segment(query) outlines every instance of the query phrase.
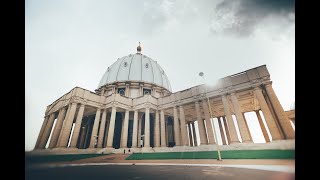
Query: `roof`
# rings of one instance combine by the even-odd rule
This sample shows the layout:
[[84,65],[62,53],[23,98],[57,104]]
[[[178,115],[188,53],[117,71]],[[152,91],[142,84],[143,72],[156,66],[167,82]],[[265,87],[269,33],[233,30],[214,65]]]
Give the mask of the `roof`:
[[130,54],[121,58],[117,58],[119,59],[109,67],[108,67],[106,71],[102,77],[98,86],[99,89],[102,86],[116,82],[125,81],[136,81],[152,83],[164,88],[171,92],[171,86],[167,76],[164,71],[158,63],[149,57],[140,53]]

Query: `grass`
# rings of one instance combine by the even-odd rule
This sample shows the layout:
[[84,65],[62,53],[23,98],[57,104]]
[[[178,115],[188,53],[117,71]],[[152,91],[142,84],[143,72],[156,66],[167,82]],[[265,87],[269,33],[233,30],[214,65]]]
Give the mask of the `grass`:
[[[295,159],[295,150],[227,150],[225,151],[221,151],[220,150],[222,159]],[[130,156],[125,159],[127,160],[131,160],[154,159],[217,159],[218,155],[217,156],[217,151],[201,151],[199,152],[172,152],[150,153],[135,153]]]
[[65,155],[36,155],[38,156],[32,155],[26,155],[25,158],[25,162],[28,163],[39,163],[54,162],[69,161],[73,161],[87,158],[91,158],[101,156],[105,156],[109,154],[67,154]]

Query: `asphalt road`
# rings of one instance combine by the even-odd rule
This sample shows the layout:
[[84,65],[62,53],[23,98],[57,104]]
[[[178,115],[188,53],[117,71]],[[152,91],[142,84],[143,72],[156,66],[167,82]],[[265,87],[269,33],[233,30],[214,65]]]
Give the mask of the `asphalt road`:
[[73,180],[71,179],[80,180],[100,180],[102,179],[107,180],[132,179],[137,180],[150,179],[154,180],[161,179],[185,180],[192,179],[200,180],[204,179],[227,180],[231,179],[244,180],[290,180],[295,179],[294,173],[290,173],[269,171],[250,169],[226,167],[217,167],[195,166],[187,166],[159,165],[155,166],[137,165],[106,165],[104,166],[80,166],[58,167],[52,167],[32,168],[26,167],[25,176],[25,180]]

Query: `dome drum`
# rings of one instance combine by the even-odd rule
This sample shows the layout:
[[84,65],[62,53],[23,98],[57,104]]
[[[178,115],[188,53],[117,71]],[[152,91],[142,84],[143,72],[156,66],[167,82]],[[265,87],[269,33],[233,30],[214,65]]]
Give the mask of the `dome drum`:
[[146,82],[127,81],[123,81],[121,82],[116,82],[107,84],[103,86],[96,90],[96,93],[102,95],[107,96],[113,94],[113,93],[132,98],[136,98],[144,95],[145,94],[149,94],[157,98],[165,96],[171,94],[171,92],[166,89],[155,84]]

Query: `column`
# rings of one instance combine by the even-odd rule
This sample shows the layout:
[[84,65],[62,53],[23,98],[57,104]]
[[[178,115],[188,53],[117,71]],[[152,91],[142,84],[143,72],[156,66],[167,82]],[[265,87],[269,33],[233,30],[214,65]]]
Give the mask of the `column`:
[[166,138],[165,134],[166,130],[165,132],[165,123],[164,110],[161,110],[160,112],[161,120],[160,118],[161,128],[161,147],[166,147],[166,140],[165,136]]
[[60,109],[59,112],[55,127],[53,132],[51,138],[49,146],[49,148],[53,148],[56,147],[58,141],[59,135],[60,134],[63,123],[63,122],[65,115],[66,111],[66,107],[64,107]]
[[210,117],[207,101],[205,100],[203,100],[202,103],[203,108],[206,122],[206,125],[208,137],[208,142],[209,140],[208,144],[214,144],[215,142],[214,138],[213,129],[212,123],[210,119]]
[[255,111],[258,119],[258,121],[260,125],[260,127],[261,129],[266,142],[270,142],[270,138],[269,137],[265,126],[262,120],[261,116],[259,112],[259,110],[257,111]]
[[231,143],[231,139],[229,131],[229,126],[228,128],[227,122],[225,116],[222,116],[222,119],[224,124],[226,135],[228,142],[229,145]]
[[39,149],[39,144],[41,140],[41,138],[42,136],[48,121],[49,117],[50,116],[45,116],[44,120],[39,133],[37,141],[35,147],[35,149]]
[[155,127],[154,132],[155,136],[154,141],[155,139],[155,147],[160,147],[160,127],[159,123],[160,125],[159,118],[159,112],[160,111],[156,110],[155,117]]
[[142,122],[142,116],[140,116],[140,118],[138,120],[138,147],[140,148],[142,144],[141,143],[141,136]]
[[69,104],[67,108],[67,111],[65,117],[63,119],[63,123],[58,137],[58,141],[56,147],[58,147],[60,143],[62,136],[63,133],[66,125],[67,124],[66,121],[67,117],[69,116],[71,108],[71,104]]
[[238,143],[240,142],[237,136],[236,130],[235,127],[231,114],[229,104],[225,95],[222,96],[222,101],[224,109],[228,124],[230,139],[229,144],[234,143]]
[[282,137],[274,119],[272,115],[264,97],[260,88],[261,87],[255,87],[254,89],[254,93],[256,97],[257,98],[261,109],[265,119],[267,125],[269,129],[270,133],[272,137],[272,140],[278,140],[282,139]]
[[180,118],[181,135],[182,139],[182,145],[184,146],[188,146],[189,142],[188,144],[187,132],[185,120],[185,115],[184,110],[182,106],[179,106]]
[[194,142],[193,141],[194,146],[198,146],[196,133],[195,128],[194,122],[192,122],[193,138]]
[[174,134],[175,144],[176,146],[180,146],[181,145],[180,138],[180,127],[178,117],[177,109],[174,105],[173,109],[174,113]]
[[186,123],[188,124],[189,138],[189,140],[190,146],[194,146],[193,141],[191,129],[191,123],[190,122]]
[[195,106],[197,115],[198,126],[199,130],[200,141],[200,145],[203,145],[208,144],[205,128],[204,123],[202,118],[200,109],[199,102],[195,102]]
[[70,147],[72,148],[76,148],[78,140],[79,135],[82,122],[83,115],[85,106],[86,105],[82,104],[81,105],[78,112],[77,118],[75,124],[74,131],[73,129],[73,134],[71,140]]
[[99,133],[98,138],[98,146],[96,147],[100,148],[103,148],[103,143],[105,131],[106,119],[107,109],[104,109],[102,115],[101,120]]
[[138,123],[138,111],[134,111],[133,127],[132,143],[132,147],[135,148],[137,147],[137,143],[138,139],[137,139]]
[[144,147],[150,147],[150,111],[149,107],[146,107],[145,114],[145,130],[144,143]]
[[114,131],[115,124],[116,112],[116,107],[112,107],[112,111],[111,114],[109,127],[107,141],[107,146],[108,148],[112,148],[113,143]]
[[217,118],[219,125],[220,132],[222,141],[223,146],[224,145],[226,145],[226,141],[225,136],[223,131],[223,127],[221,121],[220,122],[220,117],[217,117]]
[[67,117],[65,118],[63,127],[61,132],[60,135],[58,142],[58,147],[62,147],[66,148],[68,144],[69,139],[72,126],[76,110],[77,106],[77,104],[76,103],[72,103],[70,107],[70,110],[68,114],[67,112]]
[[51,130],[55,119],[55,117],[54,113],[51,113],[49,119],[47,123],[40,141],[39,146],[40,149],[44,149],[47,143],[48,139],[50,135]]
[[97,137],[99,123],[100,121],[100,114],[101,110],[99,107],[96,112],[94,123],[91,136],[90,141],[89,148],[94,148],[97,141],[98,135]]
[[252,139],[250,139],[249,130],[247,128],[245,123],[246,123],[241,112],[241,108],[235,93],[231,93],[231,98],[235,113],[239,129],[242,140],[242,142],[252,142]]
[[295,133],[292,126],[291,127],[290,121],[285,113],[283,108],[280,103],[280,102],[275,93],[272,87],[271,83],[265,85],[266,91],[273,107],[276,115],[279,121],[281,127],[284,133],[286,139],[294,139],[295,137]]
[[106,108],[107,116],[106,114],[107,118],[106,116],[106,122],[104,136],[103,148],[105,148],[107,144],[108,133],[110,121],[110,116],[108,116],[108,111]]
[[121,147],[124,148],[128,147],[127,146],[128,138],[128,131],[129,115],[129,111],[127,110],[126,109],[125,114],[122,130],[121,143]]

